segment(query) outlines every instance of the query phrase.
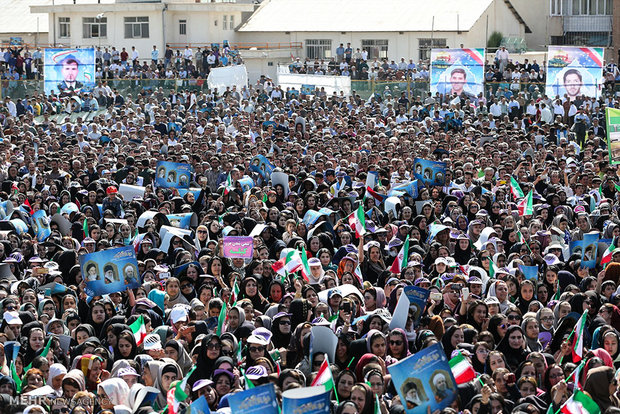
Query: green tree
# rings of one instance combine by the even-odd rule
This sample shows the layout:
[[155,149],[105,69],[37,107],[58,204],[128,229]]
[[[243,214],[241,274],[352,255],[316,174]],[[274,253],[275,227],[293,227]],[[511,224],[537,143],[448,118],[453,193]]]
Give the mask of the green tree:
[[493,32],[492,32],[488,39],[487,43],[487,47],[490,48],[498,48],[501,44],[503,37],[502,33],[495,31]]

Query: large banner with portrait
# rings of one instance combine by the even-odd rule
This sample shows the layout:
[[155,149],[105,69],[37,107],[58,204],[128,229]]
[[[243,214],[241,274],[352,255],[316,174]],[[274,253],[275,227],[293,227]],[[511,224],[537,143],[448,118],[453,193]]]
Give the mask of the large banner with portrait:
[[603,74],[603,48],[581,47],[572,47],[550,46],[548,50],[547,67],[546,95],[553,99],[557,96],[562,97],[566,95],[572,102],[578,96],[595,97],[599,97],[601,83]]
[[73,95],[74,92],[91,91],[95,85],[95,49],[91,48],[87,49],[51,49],[47,48],[44,53],[44,90],[46,94],[69,94]]
[[156,169],[156,176],[155,183],[157,188],[188,188],[192,177],[193,169],[191,165],[186,163],[178,163],[166,161],[158,161]]
[[606,124],[607,140],[609,156],[609,161],[611,165],[620,164],[620,110],[618,109],[606,107]]
[[88,295],[92,297],[117,292],[124,291],[128,288],[136,288],[141,285],[135,251],[132,245],[119,248],[104,250],[79,256],[82,276],[86,283],[86,291]]
[[430,90],[433,95],[438,92],[441,94],[446,94],[451,96],[455,94],[462,98],[477,101],[477,95],[484,92],[484,73],[485,51],[484,47],[479,49],[431,49]]
[[446,408],[456,399],[458,392],[456,383],[443,348],[440,344],[435,344],[388,367],[393,383],[408,414],[423,414]]

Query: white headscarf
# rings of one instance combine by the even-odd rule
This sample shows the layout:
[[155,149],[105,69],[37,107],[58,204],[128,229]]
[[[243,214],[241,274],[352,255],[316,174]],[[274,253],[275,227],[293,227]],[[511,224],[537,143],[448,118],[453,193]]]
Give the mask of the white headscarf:
[[[47,382],[48,385],[52,386],[52,380],[57,377],[61,375],[65,375],[67,374],[67,370],[65,366],[59,363],[53,363],[49,368],[49,372]],[[55,389],[56,392],[62,392],[62,387],[58,388],[60,389]]]
[[113,378],[106,380],[99,384],[99,387],[103,389],[110,400],[110,402],[116,406],[121,405],[128,405],[129,389],[128,385],[123,379],[119,378]]

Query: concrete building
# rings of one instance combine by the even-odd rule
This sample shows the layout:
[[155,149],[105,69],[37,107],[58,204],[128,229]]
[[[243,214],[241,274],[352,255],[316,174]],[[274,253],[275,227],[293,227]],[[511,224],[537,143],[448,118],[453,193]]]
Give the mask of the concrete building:
[[238,29],[239,41],[272,42],[296,42],[304,46],[298,51],[298,57],[322,59],[334,56],[339,45],[350,43],[354,51],[358,48],[367,50],[371,59],[387,57],[396,61],[412,58],[416,61],[428,59],[432,47],[457,47],[484,48],[489,34],[496,30],[507,36],[522,37],[530,29],[508,0],[445,0],[428,2],[423,0],[265,0],[254,14]]
[[154,44],[162,54],[166,44],[179,48],[189,44],[194,47],[227,41],[231,43],[236,42],[236,27],[249,17],[256,7],[251,1],[236,1],[164,0],[101,0],[101,4],[91,0],[61,1],[56,0],[53,4],[31,6],[32,13],[47,13],[49,29],[47,44],[71,47],[114,46],[118,49],[136,47],[142,58],[149,58]]
[[4,46],[14,43],[21,43],[32,45],[46,45],[48,37],[48,16],[44,13],[31,13],[30,6],[32,5],[52,3],[52,0],[0,0],[0,6],[3,11],[0,15],[0,43]]

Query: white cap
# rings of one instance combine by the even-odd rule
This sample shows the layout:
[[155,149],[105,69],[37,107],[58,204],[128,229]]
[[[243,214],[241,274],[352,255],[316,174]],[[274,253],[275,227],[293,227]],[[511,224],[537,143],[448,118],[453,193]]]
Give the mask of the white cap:
[[22,325],[23,323],[19,316],[19,313],[15,311],[7,311],[6,313],[5,311],[3,317],[7,324],[10,325]]
[[173,324],[174,324],[180,321],[187,321],[187,310],[181,307],[175,307],[171,310],[170,315],[170,319]]
[[148,351],[149,350],[159,350],[163,349],[159,336],[155,334],[150,334],[146,336],[143,344],[144,350]]

